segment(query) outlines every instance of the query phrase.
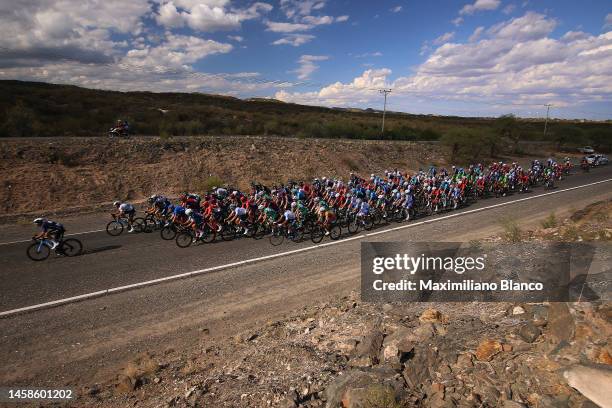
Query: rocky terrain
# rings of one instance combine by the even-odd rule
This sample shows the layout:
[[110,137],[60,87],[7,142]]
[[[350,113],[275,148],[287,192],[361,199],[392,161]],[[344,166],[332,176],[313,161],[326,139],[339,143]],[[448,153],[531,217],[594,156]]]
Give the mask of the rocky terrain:
[[289,138],[228,136],[224,137],[189,137],[164,140],[157,138],[135,138],[127,140],[113,140],[105,138],[4,139],[0,145],[0,170],[3,174],[0,186],[0,216],[38,211],[83,210],[119,199],[136,201],[144,199],[154,193],[176,194],[187,189],[201,192],[214,185],[228,184],[247,189],[251,181],[270,183],[284,182],[288,179],[300,179],[325,176],[347,176],[351,170],[366,174],[383,171],[388,168],[417,169],[432,163],[445,164],[442,149],[435,144],[411,142],[298,139]]
[[[194,351],[167,349],[139,355],[106,383],[91,385],[80,390],[84,397],[80,402],[86,406],[197,407],[320,407],[337,408],[456,407],[608,407],[612,399],[609,385],[612,378],[612,304],[609,299],[594,302],[518,304],[508,303],[441,303],[379,304],[365,303],[354,293],[348,297],[310,307],[231,338],[217,338],[204,327],[199,330],[199,347]],[[542,227],[520,232],[525,239],[609,240],[612,202],[595,203],[552,225],[552,216],[542,222]],[[565,234],[572,227],[582,234],[577,236]],[[505,240],[508,236],[495,236],[490,240]]]

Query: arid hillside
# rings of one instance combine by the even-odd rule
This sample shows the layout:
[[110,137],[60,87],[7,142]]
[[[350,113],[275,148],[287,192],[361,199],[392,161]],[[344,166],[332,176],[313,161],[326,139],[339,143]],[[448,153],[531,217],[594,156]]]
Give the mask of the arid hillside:
[[443,148],[436,144],[396,141],[371,141],[296,139],[265,137],[190,137],[165,140],[158,138],[138,138],[127,140],[114,140],[103,138],[7,139],[0,144],[0,167],[3,174],[0,187],[1,205],[0,214],[4,215],[43,211],[55,211],[82,207],[86,208],[115,200],[140,200],[154,193],[175,194],[185,190],[202,192],[216,184],[228,184],[247,189],[251,181],[270,183],[321,176],[347,176],[350,170],[363,174],[383,171],[388,168],[414,169],[431,164],[444,164]]

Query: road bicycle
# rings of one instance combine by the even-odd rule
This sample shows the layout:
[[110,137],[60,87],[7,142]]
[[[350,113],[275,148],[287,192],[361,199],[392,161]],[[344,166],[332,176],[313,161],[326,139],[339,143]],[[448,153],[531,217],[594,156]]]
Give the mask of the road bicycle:
[[[129,223],[127,219],[123,218],[118,218],[109,222],[106,227],[106,231],[109,235],[114,236],[118,236],[122,234],[125,229],[129,227]],[[135,232],[143,232],[146,228],[146,224],[145,219],[139,217],[134,219],[132,223],[132,227]]]
[[270,242],[273,246],[277,246],[282,244],[285,238],[289,239],[294,242],[300,242],[303,238],[304,233],[303,229],[295,225],[288,228],[286,226],[274,225],[273,224],[271,233],[269,238]]
[[193,229],[186,229],[179,232],[176,235],[175,241],[177,246],[181,248],[186,248],[190,246],[194,243],[200,242],[209,243],[213,242],[216,237],[216,232],[207,225],[205,225],[201,236],[197,238]]
[[[41,238],[33,238],[34,242],[28,246],[26,253],[29,258],[34,261],[42,261],[48,258],[53,248],[53,241]],[[69,257],[73,257],[81,254],[83,249],[82,243],[78,239],[72,238],[64,240],[62,239],[54,250],[57,255],[64,255]]]
[[[325,236],[327,231],[321,222],[317,222],[313,227],[311,231],[311,241],[314,243],[320,243]],[[329,235],[332,240],[338,240],[341,235],[341,228],[337,223],[333,223],[329,228]]]

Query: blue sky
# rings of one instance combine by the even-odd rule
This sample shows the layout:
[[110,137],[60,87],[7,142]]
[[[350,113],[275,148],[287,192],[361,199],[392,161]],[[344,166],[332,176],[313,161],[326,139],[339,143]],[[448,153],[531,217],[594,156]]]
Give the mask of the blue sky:
[[545,114],[543,104],[552,103],[551,116],[598,119],[612,119],[612,7],[610,1],[464,0],[417,1],[241,0],[23,0],[18,7],[7,0],[0,0],[0,79],[20,79],[72,84],[107,89],[222,93],[242,97],[271,97],[290,102],[332,106],[380,108],[383,99],[376,90],[390,87],[389,109],[408,112],[473,116],[495,116],[509,112],[533,118]]

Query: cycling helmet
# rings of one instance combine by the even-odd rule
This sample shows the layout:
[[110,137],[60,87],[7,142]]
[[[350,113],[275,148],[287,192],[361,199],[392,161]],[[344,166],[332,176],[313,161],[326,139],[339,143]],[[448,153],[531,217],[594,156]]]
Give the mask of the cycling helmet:
[[379,196],[378,194],[378,199],[383,199],[384,197],[381,193]]
[[185,209],[185,213],[187,216],[191,216],[193,212],[193,210],[191,209],[187,209],[186,211]]
[[44,218],[37,218],[33,220],[33,223],[39,225],[40,225],[44,222]]
[[264,206],[263,205],[259,205],[258,207],[258,211],[259,209],[260,211],[264,209]]
[[314,202],[319,202],[320,200],[320,198],[319,197],[315,197],[314,200]]
[[296,202],[292,202],[291,204],[291,208],[293,208],[297,207],[297,203]]
[[155,202],[157,200],[158,196],[157,195],[153,195],[149,197],[148,202],[151,203]]
[[334,196],[335,198],[339,198],[340,197],[340,193],[336,192]]
[[113,201],[113,206],[118,207],[116,206],[120,206],[121,203],[119,201],[115,201],[114,203]]
[[230,208],[232,211],[236,209],[236,205],[234,204],[232,204],[231,203]]

